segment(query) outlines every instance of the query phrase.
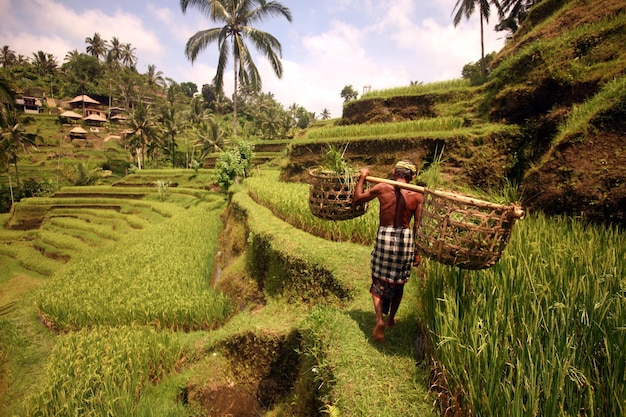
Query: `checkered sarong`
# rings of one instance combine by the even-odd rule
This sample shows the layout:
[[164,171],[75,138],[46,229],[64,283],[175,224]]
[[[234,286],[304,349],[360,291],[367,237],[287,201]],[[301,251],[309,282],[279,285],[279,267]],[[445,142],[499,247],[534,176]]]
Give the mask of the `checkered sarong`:
[[414,251],[412,231],[410,228],[406,228],[389,226],[381,226],[378,230],[375,244],[372,252],[371,263],[372,276],[384,281],[394,284],[403,284],[407,282],[410,276],[414,257]]

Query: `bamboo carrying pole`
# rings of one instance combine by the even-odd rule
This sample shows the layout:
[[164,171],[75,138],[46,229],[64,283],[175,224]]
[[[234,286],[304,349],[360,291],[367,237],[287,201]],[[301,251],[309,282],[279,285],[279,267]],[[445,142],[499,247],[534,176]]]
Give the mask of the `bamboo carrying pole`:
[[[431,190],[424,187],[413,184],[405,183],[382,178],[370,176],[366,176],[365,180],[369,182],[380,183],[384,183],[398,187],[422,193],[429,192],[435,195],[452,199],[464,203],[480,207],[498,209],[507,208],[508,206],[488,202],[478,199],[440,190]],[[525,215],[525,211],[519,206],[514,206],[513,215],[518,219],[523,219]]]

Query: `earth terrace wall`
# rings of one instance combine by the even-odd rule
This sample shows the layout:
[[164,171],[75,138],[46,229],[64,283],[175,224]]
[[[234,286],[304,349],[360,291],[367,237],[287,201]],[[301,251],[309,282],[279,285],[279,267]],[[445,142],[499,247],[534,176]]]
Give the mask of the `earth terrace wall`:
[[469,88],[462,88],[449,91],[411,95],[388,97],[374,97],[350,101],[344,104],[342,117],[339,123],[343,125],[370,123],[397,122],[407,120],[413,120],[441,116],[436,108],[438,104],[443,103],[468,100],[475,94],[474,90]]
[[342,148],[347,145],[344,157],[353,168],[368,166],[374,176],[387,177],[396,161],[408,158],[423,168],[427,167],[441,155],[442,163],[442,175],[451,177],[455,183],[467,184],[484,189],[500,186],[503,178],[519,175],[517,171],[522,169],[529,163],[522,159],[526,153],[524,149],[524,139],[517,126],[503,126],[486,132],[467,128],[458,131],[404,138],[381,138],[339,139],[331,141],[310,143],[292,143],[289,148],[289,162],[282,167],[280,179],[284,181],[309,182],[308,170],[320,166],[323,156],[328,150],[329,145]]
[[247,229],[246,256],[247,268],[267,297],[280,297],[292,302],[314,303],[319,302],[342,304],[353,299],[355,291],[364,289],[369,278],[368,260],[371,248],[355,244],[331,242],[304,232],[273,216],[270,210],[254,202],[244,190],[234,194],[231,201],[230,214],[244,221]]

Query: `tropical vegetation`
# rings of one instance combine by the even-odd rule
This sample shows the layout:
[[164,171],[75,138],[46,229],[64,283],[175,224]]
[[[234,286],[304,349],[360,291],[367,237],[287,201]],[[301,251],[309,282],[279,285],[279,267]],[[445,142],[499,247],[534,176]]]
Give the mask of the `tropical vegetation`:
[[[232,142],[231,104],[210,84],[193,98],[193,86],[164,80],[155,67],[142,74],[121,58],[122,42],[90,36],[84,62],[102,76],[84,83],[49,66],[58,88],[71,87],[72,95],[111,83],[111,101],[128,108],[128,124],[90,133],[87,139],[64,140],[67,130],[55,114],[21,115],[11,105],[15,89],[53,87],[32,66],[55,60],[43,53],[21,61],[2,48],[0,95],[5,101],[2,116],[3,193],[15,177],[16,197],[0,220],[0,414],[14,416],[115,415],[151,416],[248,415],[287,416],[330,415],[620,416],[626,414],[626,281],[626,241],[620,207],[608,211],[609,197],[623,191],[623,119],[626,96],[622,45],[625,14],[612,1],[546,0],[533,7],[506,49],[495,56],[485,84],[470,78],[442,83],[411,82],[408,86],[368,93],[346,102],[342,120],[318,120],[295,103],[285,110],[268,94],[240,86],[239,127],[246,139]],[[300,176],[330,155],[333,165],[362,164],[383,176],[400,154],[416,157],[420,179],[431,188],[455,189],[484,200],[535,201],[554,191],[574,195],[584,188],[584,210],[568,215],[562,199],[551,202],[557,213],[526,206],[526,217],[508,225],[513,231],[498,264],[483,270],[464,270],[425,256],[406,287],[396,326],[388,331],[384,345],[371,339],[374,317],[369,290],[369,260],[379,215],[376,203],[362,216],[341,222],[315,218],[308,205],[309,185]],[[560,37],[553,35],[565,19],[591,19]],[[501,2],[509,16],[533,2]],[[21,74],[32,70],[33,79],[14,79],[12,69]],[[539,112],[548,96],[555,106]],[[571,94],[585,85],[584,100]],[[117,62],[121,69],[114,74],[107,67]],[[598,8],[608,9],[606,16],[597,19]],[[602,183],[589,188],[589,176]],[[558,187],[545,179],[556,174]],[[478,183],[495,185],[476,190]]]
[[[282,16],[291,22],[291,14],[289,9],[280,3],[275,1],[268,2],[259,0],[233,0],[229,1],[217,0],[208,2],[201,0],[181,0],[180,4],[183,12],[190,6],[197,8],[215,22],[222,22],[225,26],[199,31],[188,40],[185,50],[187,56],[193,63],[200,52],[210,44],[214,42],[218,43],[219,56],[215,77],[213,81],[218,93],[223,92],[223,80],[225,68],[232,54],[234,74],[234,92],[239,91],[238,83],[256,92],[261,91],[262,84],[258,70],[254,62],[246,41],[253,43],[266,57],[278,78],[282,77],[281,44],[275,37],[268,33],[255,28],[252,25],[272,16]],[[237,94],[233,98],[233,137],[237,137]]]

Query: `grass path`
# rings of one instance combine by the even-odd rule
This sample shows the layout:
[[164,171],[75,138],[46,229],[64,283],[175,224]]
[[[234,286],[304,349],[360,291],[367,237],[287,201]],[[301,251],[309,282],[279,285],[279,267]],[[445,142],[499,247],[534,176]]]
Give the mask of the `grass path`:
[[418,303],[422,270],[416,269],[405,291],[405,296],[397,316],[398,324],[392,329],[387,330],[385,343],[381,344],[372,338],[375,317],[371,295],[369,294],[370,276],[369,264],[371,247],[348,243],[332,242],[306,233],[271,215],[270,210],[253,202],[246,194],[237,194],[233,201],[247,208],[249,225],[259,233],[271,233],[277,248],[289,247],[287,251],[313,261],[321,261],[345,287],[351,288],[352,299],[344,305],[330,305],[318,304],[310,308],[293,308],[280,302],[271,302],[260,312],[243,312],[213,336],[221,337],[220,333],[238,332],[243,328],[259,328],[272,323],[279,327],[295,325],[310,329],[321,342],[323,354],[320,366],[327,368],[332,380],[331,401],[340,411],[342,416],[376,415],[381,416],[413,415],[422,416],[434,415],[428,390],[427,371],[416,365],[415,344],[419,328]]
[[[257,204],[241,193],[249,209],[250,221],[263,233],[277,234],[272,241],[291,254],[298,254],[309,263],[323,265],[351,292],[350,300],[337,303],[292,304],[280,296],[269,298],[264,308],[246,311],[235,316],[223,327],[215,331],[190,334],[180,333],[179,338],[193,340],[194,344],[200,340],[204,346],[221,343],[233,335],[252,331],[285,334],[296,328],[309,330],[320,344],[319,371],[328,376],[324,381],[330,387],[327,402],[340,411],[342,416],[358,416],[365,415],[388,416],[407,415],[434,416],[427,390],[427,371],[415,365],[414,345],[419,321],[417,305],[420,287],[418,278],[414,276],[407,286],[405,298],[397,316],[399,323],[387,333],[387,341],[382,345],[371,338],[374,321],[374,312],[369,291],[369,255],[371,248],[351,243],[333,242],[310,235],[273,216],[269,210]],[[16,405],[18,401],[29,393],[38,390],[45,375],[42,369],[56,341],[56,336],[39,324],[32,309],[34,288],[24,287],[23,292],[12,294],[4,293],[3,300],[22,299],[14,312],[2,322],[2,333],[16,338],[9,343],[13,366],[7,371],[14,374],[7,380],[23,382],[2,393],[11,396],[3,398],[3,403]],[[25,285],[34,280],[35,288],[45,284],[45,278],[28,274],[32,279],[10,278],[5,287],[18,291],[17,281]],[[25,374],[27,378],[16,378],[16,373]],[[180,380],[180,375],[171,375],[172,380]],[[15,274],[20,273],[21,267],[15,266]],[[12,263],[14,259],[5,258]]]

